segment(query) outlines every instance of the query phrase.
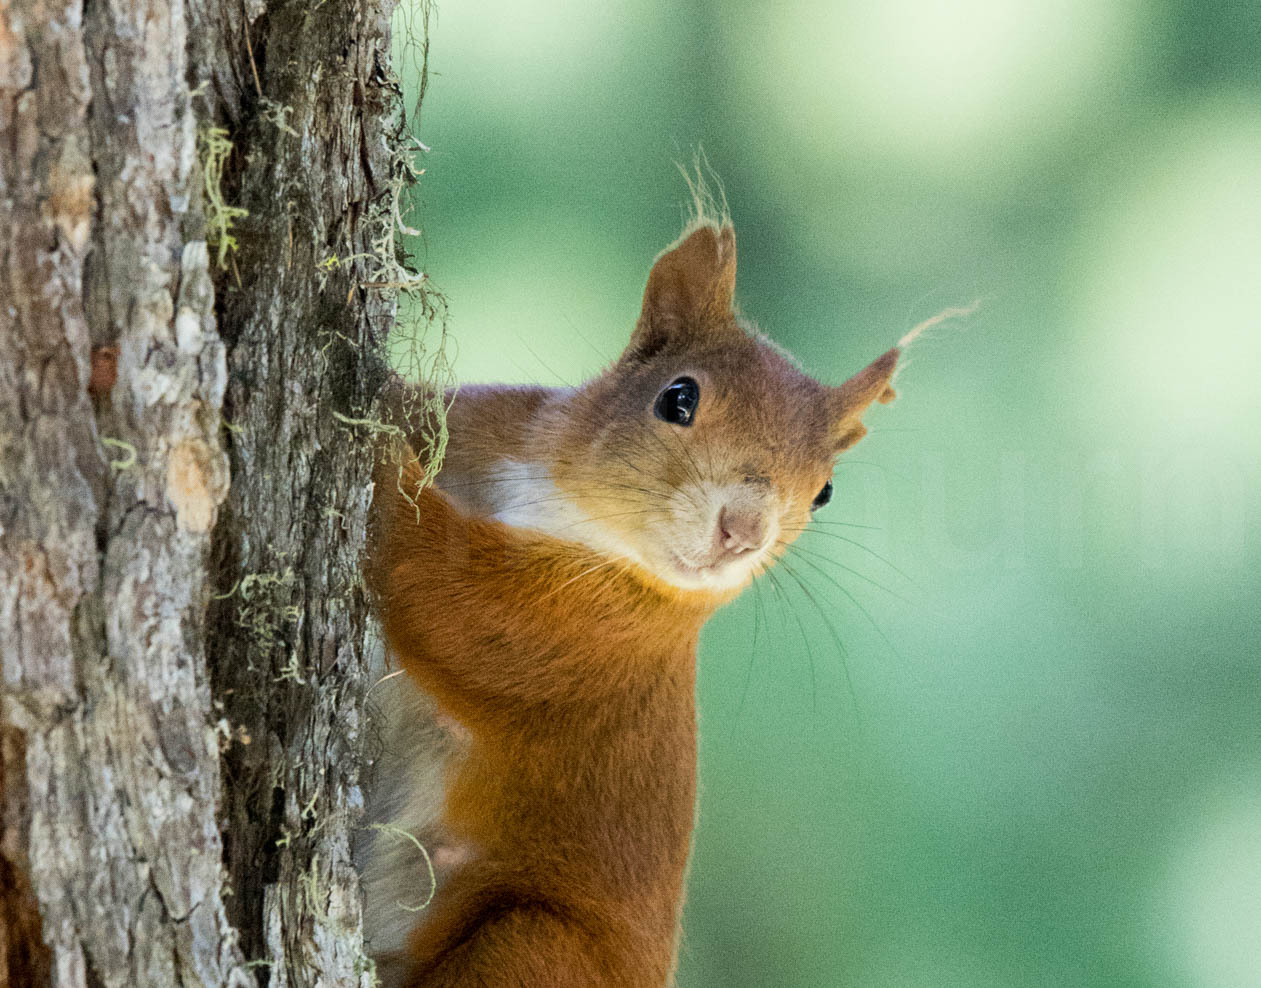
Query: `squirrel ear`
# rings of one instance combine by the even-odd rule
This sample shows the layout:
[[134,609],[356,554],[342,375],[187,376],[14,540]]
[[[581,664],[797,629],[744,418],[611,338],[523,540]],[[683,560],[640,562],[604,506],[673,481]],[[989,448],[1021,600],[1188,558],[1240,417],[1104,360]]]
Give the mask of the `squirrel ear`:
[[649,275],[640,317],[627,352],[642,359],[672,345],[691,342],[706,333],[730,326],[736,273],[736,247],[734,229],[727,224],[721,227],[705,224],[691,232],[658,256]]
[[896,397],[891,382],[901,351],[895,346],[840,386],[829,390],[829,413],[832,434],[839,450],[848,449],[860,440],[867,431],[861,420],[863,414],[873,402],[888,403]]

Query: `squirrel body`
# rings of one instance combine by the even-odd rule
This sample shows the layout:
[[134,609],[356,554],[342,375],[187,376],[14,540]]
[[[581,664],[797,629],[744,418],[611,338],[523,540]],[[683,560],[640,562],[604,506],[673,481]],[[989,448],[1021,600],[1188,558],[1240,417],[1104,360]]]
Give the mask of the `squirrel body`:
[[[794,539],[827,493],[835,457],[865,433],[860,417],[873,401],[888,401],[899,350],[892,349],[838,388],[815,382],[776,346],[745,328],[734,313],[735,239],[730,225],[700,218],[653,264],[639,321],[626,352],[607,371],[578,388],[468,386],[455,395],[449,411],[450,444],[435,488],[418,489],[421,466],[382,460],[376,476],[375,529],[366,572],[379,600],[387,647],[408,675],[407,698],[387,713],[386,794],[373,812],[436,847],[440,885],[431,905],[413,916],[401,903],[423,899],[429,878],[417,859],[382,854],[378,834],[365,872],[369,939],[385,984],[424,988],[479,986],[562,988],[663,988],[672,976],[696,800],[695,652],[700,627]],[[418,737],[427,703],[455,730]],[[415,768],[420,748],[446,752],[442,768]],[[418,796],[423,778],[446,789],[441,801]]]

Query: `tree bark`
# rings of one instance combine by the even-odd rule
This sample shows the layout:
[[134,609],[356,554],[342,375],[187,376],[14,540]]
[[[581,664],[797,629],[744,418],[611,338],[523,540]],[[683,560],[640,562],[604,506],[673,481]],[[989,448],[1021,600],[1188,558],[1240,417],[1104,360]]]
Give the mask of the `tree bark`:
[[[359,889],[349,854],[358,824],[364,700],[372,626],[358,569],[366,519],[374,405],[399,277],[392,230],[408,173],[402,150],[398,90],[390,69],[389,0],[0,0],[0,609],[0,986],[371,985],[359,927]],[[227,230],[224,207],[245,210]]]

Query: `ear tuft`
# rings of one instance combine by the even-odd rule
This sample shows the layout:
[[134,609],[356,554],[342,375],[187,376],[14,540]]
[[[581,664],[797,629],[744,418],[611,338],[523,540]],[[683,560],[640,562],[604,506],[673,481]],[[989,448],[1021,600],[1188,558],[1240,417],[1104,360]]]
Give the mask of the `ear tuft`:
[[895,346],[840,386],[831,390],[829,408],[833,434],[839,450],[847,449],[860,440],[867,432],[861,421],[863,415],[874,402],[889,403],[897,396],[890,383],[894,374],[901,351]]
[[719,226],[703,223],[688,232],[657,258],[649,274],[639,321],[628,350],[642,359],[668,347],[687,346],[703,336],[730,327],[736,272],[736,246],[734,230],[730,225]]

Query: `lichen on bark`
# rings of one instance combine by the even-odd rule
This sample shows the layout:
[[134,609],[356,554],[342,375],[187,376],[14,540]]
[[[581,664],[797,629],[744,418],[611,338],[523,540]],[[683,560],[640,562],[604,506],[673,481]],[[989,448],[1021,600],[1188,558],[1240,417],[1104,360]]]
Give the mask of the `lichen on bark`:
[[[398,88],[390,69],[389,4],[370,0],[324,0],[320,3],[208,0],[8,0],[0,9],[0,250],[0,802],[0,985],[369,985],[372,971],[362,954],[357,879],[349,857],[361,804],[359,772],[371,621],[357,566],[366,524],[371,444],[340,420],[371,418],[398,290],[372,264],[395,223],[402,135]],[[234,215],[235,250],[225,271],[210,257],[197,135],[218,127],[232,144],[217,185]]]

